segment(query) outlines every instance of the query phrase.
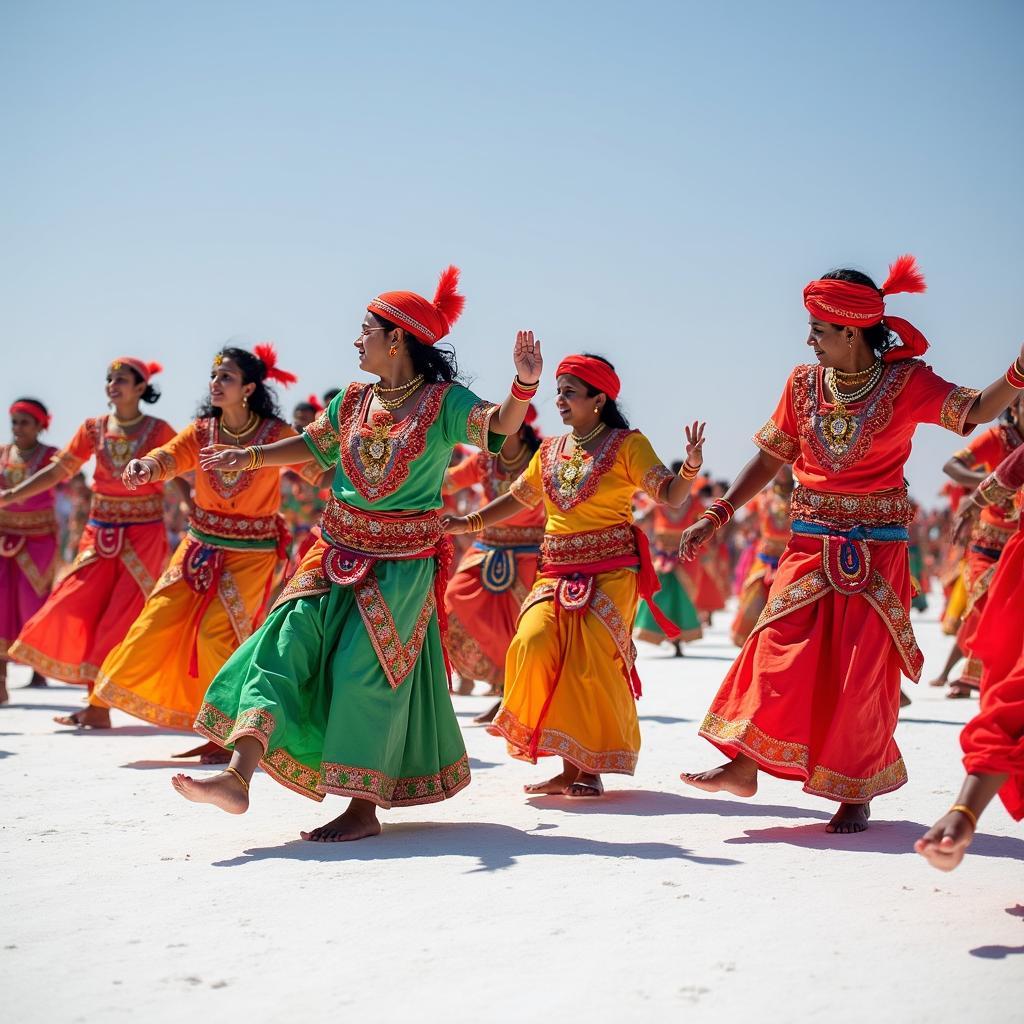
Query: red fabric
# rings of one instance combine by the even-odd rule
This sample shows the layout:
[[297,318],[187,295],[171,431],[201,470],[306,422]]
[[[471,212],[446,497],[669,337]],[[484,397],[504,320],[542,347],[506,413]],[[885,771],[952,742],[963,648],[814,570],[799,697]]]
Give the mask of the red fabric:
[[50,418],[46,411],[39,403],[29,400],[20,400],[13,403],[9,409],[9,414],[13,415],[17,413],[22,413],[33,417],[43,430],[50,425]]
[[412,291],[395,291],[383,293],[368,304],[367,309],[409,332],[425,344],[432,345],[447,335],[462,313],[465,303],[465,297],[457,292],[460,270],[452,264],[442,272],[435,295],[432,301]]
[[148,383],[151,377],[156,374],[162,372],[163,368],[161,364],[157,362],[146,362],[134,357],[127,357],[123,356],[114,360],[110,366],[115,369],[120,364],[126,365],[138,373],[144,382]]
[[902,345],[886,353],[884,357],[887,363],[920,356],[930,347],[928,341],[916,328],[903,318],[885,315],[884,296],[899,292],[923,292],[927,288],[913,256],[900,256],[890,267],[889,275],[880,290],[852,282],[828,279],[812,281],[804,289],[804,305],[816,319],[837,325],[864,328],[878,324],[884,319],[887,327],[901,339]]
[[[1024,599],[1024,527],[1022,523],[1021,530],[1011,538],[1002,554],[974,640],[972,652],[983,660],[984,668],[979,713],[966,726],[961,736],[965,771],[973,773],[1010,775],[998,794],[1009,812],[1016,820],[1024,819]],[[1024,453],[1016,461],[1024,472]]]
[[604,394],[613,402],[618,396],[621,389],[621,381],[613,369],[602,360],[578,354],[565,357],[556,368],[556,377],[566,374],[574,376]]
[[297,376],[290,372],[282,369],[277,365],[278,357],[275,347],[269,343],[261,343],[254,346],[253,352],[264,364],[266,371],[266,378],[286,386],[293,384],[298,380]]

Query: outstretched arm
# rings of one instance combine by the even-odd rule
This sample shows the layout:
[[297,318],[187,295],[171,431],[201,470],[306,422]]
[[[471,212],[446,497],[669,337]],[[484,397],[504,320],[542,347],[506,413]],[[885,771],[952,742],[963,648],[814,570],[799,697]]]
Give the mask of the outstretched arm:
[[476,512],[466,516],[442,515],[442,523],[447,534],[462,534],[475,532],[496,525],[520,512],[524,506],[509,492],[497,498]]
[[27,500],[56,486],[73,475],[66,466],[58,462],[53,462],[12,488],[0,491],[0,507]]
[[[975,401],[965,420],[968,425],[975,425],[993,420],[1011,403],[1024,387],[1024,345],[1022,345],[1019,355],[1006,373],[984,389]],[[1012,385],[1011,378],[1017,383]]]

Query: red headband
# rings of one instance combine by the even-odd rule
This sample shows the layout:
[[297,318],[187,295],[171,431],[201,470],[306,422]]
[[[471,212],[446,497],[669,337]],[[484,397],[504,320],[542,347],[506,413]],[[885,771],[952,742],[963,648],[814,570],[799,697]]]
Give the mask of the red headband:
[[572,375],[606,395],[612,402],[619,396],[622,382],[612,367],[602,360],[592,357],[578,354],[565,357],[557,367],[556,377],[565,374]]
[[866,328],[881,322],[900,338],[902,345],[886,352],[883,359],[890,362],[921,356],[930,345],[923,335],[907,321],[898,317],[886,316],[884,299],[886,295],[901,292],[919,293],[926,290],[925,280],[913,255],[903,255],[890,265],[888,277],[880,290],[846,281],[828,279],[812,281],[804,288],[804,305],[816,319],[842,326]]
[[290,372],[279,368],[277,364],[277,355],[275,347],[270,343],[261,343],[254,346],[253,354],[262,361],[266,369],[266,378],[278,382],[285,386],[289,386],[298,380],[297,376]]
[[145,362],[136,358],[123,356],[116,359],[111,363],[110,368],[115,370],[121,368],[121,366],[126,366],[132,369],[142,378],[143,382],[148,383],[151,377],[156,374],[162,372],[163,368],[161,364],[157,362]]
[[43,429],[49,428],[50,422],[50,417],[43,407],[39,403],[29,400],[20,400],[13,403],[8,411],[10,415],[21,413],[29,415],[35,419]]
[[371,302],[367,309],[411,333],[422,342],[432,345],[448,334],[452,325],[457,321],[465,306],[465,297],[457,292],[460,270],[452,264],[442,272],[432,303],[415,292],[404,291],[384,292]]

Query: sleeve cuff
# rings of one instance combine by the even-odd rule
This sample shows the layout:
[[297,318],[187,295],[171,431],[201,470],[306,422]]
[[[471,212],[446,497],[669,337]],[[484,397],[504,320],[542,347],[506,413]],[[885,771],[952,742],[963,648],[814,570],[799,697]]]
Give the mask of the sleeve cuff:
[[768,454],[784,462],[791,463],[796,459],[800,451],[800,445],[798,440],[780,429],[773,420],[769,419],[753,437],[754,444]]
[[543,500],[543,495],[526,480],[524,476],[519,476],[511,485],[508,492],[519,502],[525,506],[530,508],[534,508],[540,505]]
[[496,405],[486,402],[478,402],[470,410],[467,418],[466,429],[466,437],[468,443],[487,451],[493,455],[499,452],[505,440],[505,435],[492,432],[490,428],[491,421],[500,408]]
[[977,398],[981,394],[980,390],[963,387],[955,387],[950,392],[943,403],[940,414],[940,425],[945,428],[962,436],[967,435],[974,429],[974,425],[966,425],[966,419]]

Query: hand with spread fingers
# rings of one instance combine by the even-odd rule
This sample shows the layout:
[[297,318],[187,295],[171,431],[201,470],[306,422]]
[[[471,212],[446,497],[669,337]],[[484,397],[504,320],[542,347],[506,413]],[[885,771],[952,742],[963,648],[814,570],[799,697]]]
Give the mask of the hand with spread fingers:
[[533,332],[519,330],[517,334],[514,350],[514,361],[518,377],[524,385],[532,385],[540,380],[543,368],[540,339],[535,337]]

